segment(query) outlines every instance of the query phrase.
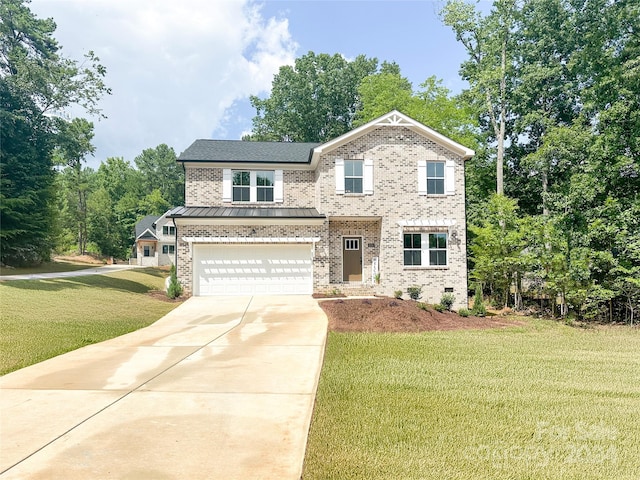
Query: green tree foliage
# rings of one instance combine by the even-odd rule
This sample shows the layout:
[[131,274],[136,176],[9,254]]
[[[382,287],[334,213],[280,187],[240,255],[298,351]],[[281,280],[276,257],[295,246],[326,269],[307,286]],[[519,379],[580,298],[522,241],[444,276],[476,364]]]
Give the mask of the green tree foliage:
[[[173,149],[165,144],[161,144],[154,148],[145,149],[134,161],[141,175],[143,192],[149,197],[148,203],[154,206],[146,209],[149,214],[156,213],[161,214],[171,206],[183,205],[184,201],[184,173],[182,167],[176,162],[176,155]],[[163,201],[159,203],[156,197],[158,191]],[[158,208],[164,208],[158,213]]]
[[57,146],[54,152],[54,161],[59,165],[65,165],[68,173],[64,178],[65,183],[61,185],[71,195],[65,195],[66,204],[64,204],[66,215],[64,219],[58,218],[66,223],[66,228],[76,232],[77,253],[82,254],[86,252],[88,239],[87,230],[87,197],[89,193],[89,172],[82,168],[82,161],[87,154],[95,152],[95,148],[91,143],[93,136],[93,124],[84,119],[77,118],[69,122],[59,120],[59,132],[57,136]]
[[[475,107],[487,101],[487,79],[494,79],[490,84],[493,92],[499,91],[501,41],[508,37],[505,69],[507,110],[505,129],[505,191],[517,199],[520,208],[517,217],[526,224],[524,282],[537,296],[558,304],[555,312],[565,315],[573,314],[585,319],[631,319],[638,306],[637,276],[640,271],[637,240],[640,236],[640,75],[640,4],[634,1],[538,0],[519,2],[497,0],[489,14],[483,17],[471,6],[458,1],[450,2],[444,10],[444,18],[467,49],[470,58],[462,67],[462,76],[471,83],[464,95]],[[493,276],[501,280],[514,251],[494,249],[499,258],[487,259],[478,242],[492,235],[482,208],[471,208],[470,216],[474,274],[495,283]],[[480,109],[481,153],[496,140],[495,125],[483,120],[489,109]],[[468,171],[479,196],[485,194],[486,160],[478,169],[475,158]],[[482,68],[482,58],[493,60],[493,74]],[[509,289],[518,292],[513,278]],[[509,220],[497,226],[509,228]]]
[[39,109],[29,97],[12,86],[5,77],[0,77],[0,253],[0,261],[5,264],[16,265],[25,265],[40,262],[47,259],[53,244],[52,232],[54,211],[52,207],[54,174],[50,159],[53,137],[48,120],[40,114]]
[[465,48],[469,58],[461,65],[461,76],[471,84],[467,94],[467,99],[479,112],[481,123],[484,127],[488,142],[496,142],[496,193],[504,194],[504,165],[505,143],[509,134],[508,126],[512,121],[512,102],[511,95],[514,82],[513,68],[517,55],[514,40],[517,13],[516,0],[496,0],[490,13],[485,17],[472,5],[461,0],[451,0],[446,4],[441,13],[444,23],[453,29],[457,39]]
[[103,83],[105,71],[93,53],[89,52],[81,65],[76,61],[63,56],[53,34],[56,27],[52,19],[38,19],[32,13],[24,0],[4,0],[0,5],[0,100],[2,104],[2,115],[0,171],[2,216],[0,228],[2,244],[1,262],[9,264],[35,263],[47,259],[53,246],[55,233],[54,220],[55,211],[52,207],[55,203],[53,160],[53,150],[59,140],[64,138],[65,123],[50,115],[72,105],[81,105],[89,114],[99,114],[98,102],[102,95],[110,92]]
[[530,264],[530,259],[526,251],[527,243],[527,235],[529,224],[528,219],[519,215],[516,201],[497,194],[492,196],[488,203],[486,215],[479,224],[468,226],[474,237],[470,247],[474,262],[474,267],[470,276],[478,283],[486,285],[499,306],[505,306],[509,305],[509,297],[512,287],[517,288],[519,292],[523,277]]
[[471,110],[457,98],[452,96],[450,91],[434,76],[427,78],[414,93],[412,85],[406,78],[401,76],[399,68],[390,69],[383,64],[383,70],[379,73],[373,74],[363,79],[358,90],[362,107],[357,113],[354,127],[362,125],[395,109],[409,116],[442,134],[470,148],[475,148],[477,143],[474,118]]
[[294,66],[283,66],[275,76],[272,85],[271,96],[263,100],[253,95],[250,100],[257,113],[253,120],[252,133],[244,140],[267,141],[322,142],[332,139],[351,130],[354,118],[361,104],[357,92],[360,81],[377,70],[377,60],[360,55],[354,61],[349,61],[339,54],[329,55],[310,52],[296,60]]
[[91,194],[89,205],[89,238],[98,248],[101,253],[108,256],[125,257],[133,242],[135,223],[147,213],[141,210],[140,200],[144,197],[140,172],[134,168],[129,162],[119,157],[112,157],[102,162],[95,176],[95,183],[96,191]]

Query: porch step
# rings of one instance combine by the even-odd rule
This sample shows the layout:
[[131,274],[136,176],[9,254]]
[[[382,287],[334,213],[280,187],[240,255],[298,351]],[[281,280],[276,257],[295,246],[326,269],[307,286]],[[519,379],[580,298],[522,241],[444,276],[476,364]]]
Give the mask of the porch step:
[[378,294],[378,290],[377,285],[355,284],[346,284],[333,284],[325,288],[321,289],[321,293],[331,294],[335,294],[340,293],[346,296],[372,296]]

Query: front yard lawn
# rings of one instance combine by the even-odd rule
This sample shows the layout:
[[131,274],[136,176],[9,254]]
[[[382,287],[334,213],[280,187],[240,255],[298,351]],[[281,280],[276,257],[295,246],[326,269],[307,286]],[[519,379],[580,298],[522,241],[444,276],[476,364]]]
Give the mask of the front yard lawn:
[[45,280],[20,280],[0,282],[0,375],[44,360],[63,353],[127,333],[151,324],[178,305],[150,296],[149,292],[162,289],[166,273],[156,269],[136,269],[109,274]]
[[627,327],[572,328],[552,321],[529,320],[520,326],[485,330],[436,331],[421,333],[329,333],[305,460],[304,479],[582,479],[638,479],[640,463],[640,330]]

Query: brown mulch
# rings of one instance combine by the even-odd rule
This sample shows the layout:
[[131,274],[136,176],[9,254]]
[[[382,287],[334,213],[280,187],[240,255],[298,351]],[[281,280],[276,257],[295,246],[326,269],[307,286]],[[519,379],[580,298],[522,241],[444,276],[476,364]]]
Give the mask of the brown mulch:
[[431,308],[424,310],[418,308],[417,302],[410,300],[399,300],[387,297],[368,299],[344,299],[319,301],[319,304],[326,314],[329,321],[329,330],[337,332],[413,332],[473,329],[501,328],[511,326],[520,325],[523,323],[499,317],[462,317],[453,312],[439,312]]
[[147,292],[147,295],[157,300],[163,301],[171,303],[180,303],[185,301],[187,299],[184,297],[179,297],[172,299],[167,296],[166,292],[159,290],[151,290]]

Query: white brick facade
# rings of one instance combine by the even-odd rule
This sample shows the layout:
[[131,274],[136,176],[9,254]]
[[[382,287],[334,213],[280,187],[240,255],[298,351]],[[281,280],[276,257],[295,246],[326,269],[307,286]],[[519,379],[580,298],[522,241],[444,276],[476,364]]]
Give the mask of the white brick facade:
[[[438,303],[446,288],[456,296],[455,308],[466,307],[467,290],[464,161],[470,154],[464,155],[437,137],[410,126],[394,125],[381,125],[346,135],[342,143],[321,153],[315,165],[301,164],[296,170],[290,165],[276,166],[283,169],[284,202],[279,204],[253,204],[252,207],[314,208],[327,219],[312,225],[298,225],[294,218],[287,224],[266,224],[248,219],[246,224],[202,221],[201,225],[178,221],[178,274],[187,292],[191,292],[192,270],[189,246],[183,239],[197,237],[318,237],[313,250],[313,286],[315,291],[329,291],[336,289],[348,292],[355,286],[342,282],[343,236],[362,238],[363,282],[355,287],[372,293],[392,295],[395,290],[406,290],[408,286],[416,284],[423,287],[423,301]],[[186,164],[185,206],[231,206],[247,207],[247,203],[231,204],[222,202],[223,165]],[[403,233],[420,233],[424,235],[437,232],[447,233],[446,266],[404,266]],[[336,192],[336,163],[338,159],[360,159],[373,164],[373,194],[340,194]],[[447,175],[453,174],[450,185],[456,192],[439,195],[424,195],[419,192],[419,161],[447,162]],[[380,283],[372,281],[374,258],[379,263]]]

